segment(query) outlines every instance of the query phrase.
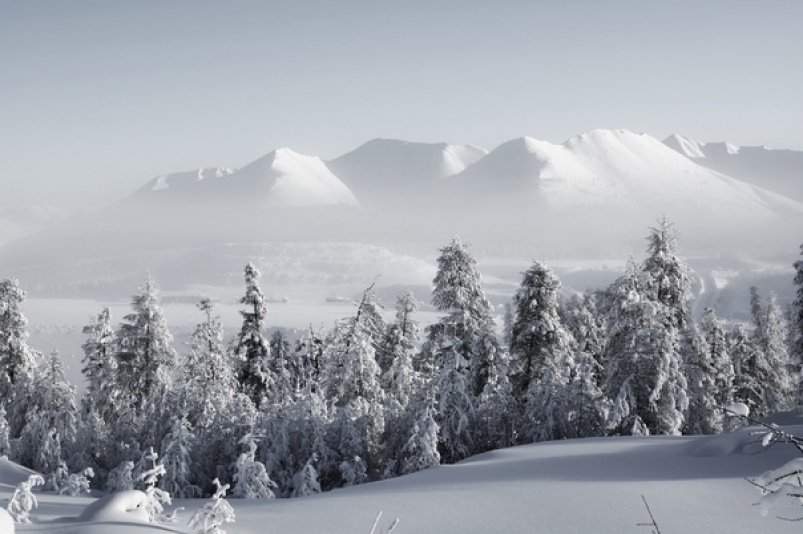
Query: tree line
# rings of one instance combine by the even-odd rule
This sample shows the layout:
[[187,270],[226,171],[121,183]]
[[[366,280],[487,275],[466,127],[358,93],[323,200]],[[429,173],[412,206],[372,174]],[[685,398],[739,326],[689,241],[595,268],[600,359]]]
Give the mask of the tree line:
[[679,254],[676,230],[665,218],[649,234],[645,260],[629,260],[626,272],[606,289],[565,297],[556,274],[544,262],[534,261],[505,311],[502,328],[496,327],[496,311],[483,290],[480,273],[468,246],[456,238],[439,252],[431,303],[443,316],[424,330],[414,318],[420,304],[410,292],[397,297],[395,319],[386,323],[372,287],[365,291],[354,313],[325,333],[311,328],[292,341],[281,329],[267,336],[267,306],[255,265],[245,266],[240,329],[228,347],[212,301],[199,301],[200,320],[192,335],[189,353],[180,358],[175,350],[154,282],[149,277],[131,301],[131,311],[115,329],[107,307],[83,331],[85,392],[78,400],[57,355],[44,357],[27,344],[27,322],[22,312],[25,294],[13,278],[0,282],[0,454],[43,473],[54,492],[75,472],[94,472],[93,486],[109,490],[130,489],[142,484],[158,455],[165,469],[158,488],[177,497],[213,496],[219,484],[232,484],[234,496],[251,498],[292,497],[417,471],[440,464],[456,462],[476,453],[522,443],[591,436],[719,433],[733,428],[720,409],[733,401],[743,401],[757,418],[798,405],[803,347],[803,261],[795,262],[797,299],[785,314],[774,296],[764,297],[751,289],[751,325],[727,325],[709,308],[697,323],[691,315],[690,269]]

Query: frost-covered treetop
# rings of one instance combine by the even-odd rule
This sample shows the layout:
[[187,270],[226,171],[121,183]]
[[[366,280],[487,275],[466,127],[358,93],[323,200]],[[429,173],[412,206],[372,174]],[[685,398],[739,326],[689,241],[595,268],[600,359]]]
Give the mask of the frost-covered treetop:
[[470,252],[468,247],[456,236],[448,245],[441,250],[441,254],[437,260],[438,270],[434,280],[432,301],[439,311],[461,311],[470,313],[474,318],[484,317],[490,315],[492,307],[481,287],[481,277],[477,267],[477,262]]

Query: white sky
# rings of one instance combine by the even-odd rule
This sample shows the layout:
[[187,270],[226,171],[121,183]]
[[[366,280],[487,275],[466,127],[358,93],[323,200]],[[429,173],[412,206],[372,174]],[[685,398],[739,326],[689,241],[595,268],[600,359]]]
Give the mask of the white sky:
[[75,206],[119,198],[157,174],[206,166],[240,166],[280,145],[331,159],[373,137],[479,144],[489,149],[510,138],[528,135],[556,142],[594,128],[627,128],[661,137],[675,132],[699,139],[803,149],[803,1],[784,1],[468,1],[218,1],[0,1],[0,207],[33,199]]

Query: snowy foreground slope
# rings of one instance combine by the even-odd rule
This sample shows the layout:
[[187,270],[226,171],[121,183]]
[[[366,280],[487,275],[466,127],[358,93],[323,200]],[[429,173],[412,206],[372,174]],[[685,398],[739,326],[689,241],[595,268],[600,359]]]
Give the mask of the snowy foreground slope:
[[[262,501],[230,500],[236,510],[237,522],[226,527],[228,533],[368,533],[377,511],[383,510],[385,526],[395,517],[401,518],[396,534],[455,533],[609,533],[646,532],[635,523],[649,521],[640,496],[645,494],[664,534],[726,532],[731,534],[765,532],[799,532],[799,524],[780,520],[774,515],[803,516],[803,508],[793,504],[772,510],[765,519],[752,504],[758,499],[758,491],[743,479],[779,466],[795,454],[791,447],[779,445],[764,451],[749,429],[721,436],[600,438],[551,442],[515,447],[478,455],[456,465],[438,467],[415,474],[303,498]],[[174,502],[186,508],[178,523],[159,525],[137,524],[118,511],[119,521],[87,523],[76,520],[93,498],[41,495],[38,522],[19,528],[17,532],[88,533],[185,532],[182,525],[203,500]],[[11,485],[19,480],[21,469],[0,459],[0,503],[10,495]],[[803,425],[789,428],[800,433]]]

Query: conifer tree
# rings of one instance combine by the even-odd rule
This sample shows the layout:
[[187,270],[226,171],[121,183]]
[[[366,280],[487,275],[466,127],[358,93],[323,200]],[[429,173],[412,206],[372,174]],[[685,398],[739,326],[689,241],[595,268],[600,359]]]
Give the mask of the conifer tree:
[[264,464],[256,460],[257,441],[252,434],[248,433],[238,442],[248,448],[239,457],[236,463],[234,478],[236,484],[233,493],[235,497],[250,499],[271,499],[275,497],[273,490],[277,486],[269,477]]
[[244,272],[246,291],[240,302],[244,307],[240,312],[243,318],[243,323],[234,348],[234,354],[239,359],[240,365],[238,376],[242,389],[258,408],[265,399],[272,384],[272,378],[269,367],[270,351],[269,343],[265,336],[267,308],[264,296],[260,287],[260,271],[251,263],[247,263]]
[[704,333],[694,327],[691,346],[686,356],[685,369],[688,384],[689,406],[684,428],[684,433],[691,434],[711,434],[720,433],[723,429],[722,407],[728,404],[717,404],[717,372],[712,356],[713,351]]
[[431,395],[427,395],[424,405],[414,423],[411,434],[401,451],[401,463],[400,474],[407,474],[423,470],[440,464],[440,455],[438,449],[438,439],[439,427],[436,420],[435,398]]
[[438,449],[441,457],[445,463],[454,463],[467,457],[473,452],[475,445],[471,431],[476,409],[475,402],[467,376],[468,363],[463,356],[460,339],[456,336],[441,335],[436,354],[436,365],[437,373],[433,379],[433,390],[436,400],[436,414],[435,419],[440,429]]
[[691,300],[690,271],[685,261],[678,256],[678,234],[673,224],[665,217],[661,217],[658,227],[653,227],[648,238],[647,257],[644,262],[642,269],[646,274],[644,288],[645,295],[652,300],[666,307],[666,317],[678,331],[683,332],[689,319],[689,304]]
[[792,364],[787,349],[785,327],[782,312],[773,293],[766,299],[761,298],[756,288],[751,288],[751,311],[753,318],[755,344],[763,354],[766,363],[774,372],[770,375],[774,380],[764,384],[765,406],[769,413],[774,413],[786,410],[792,406],[797,387],[797,381],[791,376],[798,373]]
[[8,422],[6,418],[6,412],[4,407],[0,404],[0,457],[7,456],[11,453],[10,439],[10,430]]
[[291,364],[290,344],[282,330],[276,330],[273,334],[270,341],[270,352],[271,356],[269,366],[272,377],[271,387],[268,393],[268,402],[274,406],[285,405],[292,403],[296,390],[297,385],[301,382],[300,377],[296,376],[292,365]]
[[682,360],[679,352],[678,312],[650,298],[647,288],[652,282],[644,279],[649,275],[639,271],[631,260],[628,266],[628,273],[617,281],[609,290],[611,302],[611,332],[606,346],[604,360],[607,364],[603,391],[614,401],[608,423],[613,434],[679,434],[684,421],[683,414],[688,406],[685,377],[682,372]]
[[383,388],[386,394],[386,404],[388,412],[398,415],[403,411],[410,399],[417,385],[418,374],[414,369],[419,332],[417,322],[410,316],[417,309],[417,302],[412,294],[408,292],[397,299],[396,314],[396,321],[388,327],[388,332],[383,344],[384,350],[390,362],[384,372],[382,379]]
[[192,483],[193,473],[193,463],[192,456],[195,438],[186,415],[175,419],[171,430],[163,440],[161,450],[161,455],[165,469],[164,475],[159,482],[159,487],[173,496],[180,498],[195,498],[200,496],[201,492],[200,488]]
[[223,345],[223,332],[219,317],[215,316],[212,302],[207,298],[202,298],[198,305],[199,310],[204,314],[204,321],[197,324],[190,341],[191,350],[179,373],[177,388],[182,399],[190,426],[196,429],[208,429],[216,419],[219,413],[225,412],[237,387],[237,383],[232,363]]
[[318,478],[318,473],[314,466],[316,458],[313,456],[306,461],[303,468],[293,478],[293,484],[292,497],[302,497],[316,494],[321,492],[321,487]]
[[176,365],[176,354],[172,346],[173,338],[169,331],[154,281],[148,276],[136,295],[132,297],[131,305],[133,312],[125,316],[117,335],[117,374],[120,393],[125,403],[138,415],[144,413],[149,404],[160,401],[168,390],[173,370]]
[[477,452],[506,447],[513,443],[518,415],[518,410],[513,394],[512,386],[509,380],[510,357],[508,352],[496,344],[494,338],[485,338],[494,340],[486,348],[488,367],[487,379],[478,398],[476,418],[477,427],[475,448]]
[[101,416],[104,421],[109,421],[115,408],[116,402],[114,396],[117,392],[115,385],[117,368],[115,354],[115,338],[111,323],[109,308],[104,308],[93,322],[83,328],[83,333],[87,336],[87,340],[82,346],[84,352],[82,372],[86,382],[86,389],[82,403],[83,413],[94,411]]
[[15,279],[7,279],[0,282],[0,403],[5,409],[12,439],[20,436],[22,429],[31,418],[31,411],[35,410],[35,405],[32,401],[33,390],[38,366],[41,356],[27,345],[27,320],[22,313],[21,306],[24,302],[26,295]]
[[[568,334],[562,325],[558,313],[558,293],[561,283],[545,263],[535,262],[523,275],[521,284],[514,298],[515,321],[512,326],[511,351],[511,372],[513,376],[514,391],[522,401],[529,395],[530,383],[540,380],[547,365],[554,365],[558,363],[560,353],[568,349]],[[562,373],[563,369],[555,368],[558,373]]]
[[[793,348],[797,358],[797,362],[803,362],[803,260],[798,260],[793,264],[796,271],[794,283],[797,286],[796,295],[793,305],[792,321],[790,323],[790,328],[792,332]],[[800,254],[803,255],[803,244],[800,245]]]

